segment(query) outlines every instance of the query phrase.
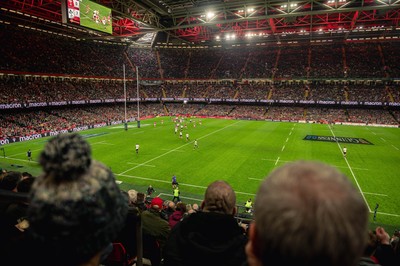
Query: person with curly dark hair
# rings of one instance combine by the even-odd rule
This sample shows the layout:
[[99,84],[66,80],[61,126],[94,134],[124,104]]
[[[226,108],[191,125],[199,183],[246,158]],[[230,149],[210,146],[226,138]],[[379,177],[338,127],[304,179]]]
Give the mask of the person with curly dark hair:
[[129,203],[123,196],[110,169],[101,163],[92,159],[90,144],[78,133],[58,134],[49,140],[40,155],[39,161],[44,172],[36,178],[31,189],[27,219],[29,223],[27,257],[29,263],[40,265],[58,265],[62,266],[97,265],[109,254],[111,242],[118,234],[124,225]]

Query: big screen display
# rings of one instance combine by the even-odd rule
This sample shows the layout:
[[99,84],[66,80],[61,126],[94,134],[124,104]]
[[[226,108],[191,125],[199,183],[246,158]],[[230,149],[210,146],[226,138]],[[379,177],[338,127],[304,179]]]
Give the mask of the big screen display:
[[92,1],[86,0],[67,0],[67,23],[71,23],[75,24],[92,29],[110,34],[112,34],[112,13],[110,8],[103,6]]

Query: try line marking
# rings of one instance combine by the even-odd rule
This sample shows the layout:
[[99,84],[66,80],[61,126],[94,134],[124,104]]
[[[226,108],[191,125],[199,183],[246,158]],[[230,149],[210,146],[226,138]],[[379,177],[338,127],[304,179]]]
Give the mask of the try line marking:
[[[120,174],[124,174],[139,167],[155,160],[169,154],[170,153],[179,150],[179,149],[192,143],[194,141],[192,141],[170,150],[143,163],[129,169],[120,173]],[[234,125],[240,122],[240,121],[237,122],[226,126],[222,128],[212,132],[197,139],[202,139],[216,133]]]

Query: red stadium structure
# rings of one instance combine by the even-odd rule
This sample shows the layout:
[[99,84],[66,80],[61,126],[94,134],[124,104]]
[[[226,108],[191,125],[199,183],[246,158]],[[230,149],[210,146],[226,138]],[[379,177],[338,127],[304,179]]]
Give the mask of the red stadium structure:
[[226,0],[119,0],[98,0],[94,2],[112,8],[112,18],[113,32],[112,36],[74,26],[62,24],[62,0],[9,0],[0,2],[2,23],[16,23],[22,26],[34,27],[64,34],[78,38],[89,38],[117,42],[125,42],[135,44],[151,44],[160,46],[179,45],[193,45],[210,47],[217,46],[228,46],[244,43],[248,44],[263,43],[321,42],[325,40],[338,41],[362,41],[378,39],[397,39],[399,35],[400,1],[392,0],[375,1],[371,0],[314,0],[304,1],[256,0],[248,1]]

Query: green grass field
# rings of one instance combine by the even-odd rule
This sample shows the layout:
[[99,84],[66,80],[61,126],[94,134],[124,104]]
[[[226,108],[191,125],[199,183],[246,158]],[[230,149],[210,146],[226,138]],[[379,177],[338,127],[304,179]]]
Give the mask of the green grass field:
[[[93,157],[111,168],[124,189],[134,188],[144,192],[150,183],[164,199],[172,199],[171,178],[175,173],[180,184],[181,198],[186,203],[200,202],[208,184],[215,180],[220,179],[228,181],[236,191],[239,204],[243,205],[248,198],[253,198],[261,181],[275,168],[293,160],[318,160],[334,166],[347,175],[362,194],[369,207],[373,212],[376,202],[380,204],[376,222],[372,222],[372,213],[370,217],[370,226],[384,225],[389,233],[400,225],[400,128],[390,128],[335,125],[332,130],[328,125],[277,122],[207,119],[202,119],[202,124],[195,127],[188,121],[182,140],[174,132],[174,124],[167,116],[141,121],[141,127],[137,128],[136,123],[130,124],[126,132],[122,125],[101,128],[81,132],[91,144]],[[43,138],[31,141],[5,145],[6,158],[0,157],[0,166],[8,170],[28,171],[37,176],[41,171],[36,161],[47,139]],[[363,138],[369,141],[372,145],[302,140],[307,135],[312,135]],[[27,161],[26,153],[28,149],[32,149],[33,161]],[[341,149],[344,145],[348,148],[347,157],[343,157]],[[195,150],[192,145],[194,138],[198,139],[199,148]],[[135,152],[135,143],[141,144],[138,156]],[[186,131],[190,134],[190,141],[185,140]],[[157,127],[153,126],[153,121],[157,121]]]

